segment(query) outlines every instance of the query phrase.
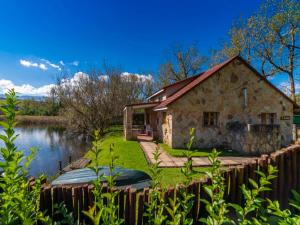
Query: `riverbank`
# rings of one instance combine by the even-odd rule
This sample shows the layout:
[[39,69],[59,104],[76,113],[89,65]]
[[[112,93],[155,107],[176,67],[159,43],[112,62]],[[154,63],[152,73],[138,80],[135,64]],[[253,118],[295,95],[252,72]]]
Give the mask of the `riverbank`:
[[[18,115],[16,118],[17,123],[20,125],[51,125],[63,126],[66,124],[66,120],[63,117],[59,116],[36,116],[22,115]],[[0,115],[0,120],[3,120],[3,115]]]

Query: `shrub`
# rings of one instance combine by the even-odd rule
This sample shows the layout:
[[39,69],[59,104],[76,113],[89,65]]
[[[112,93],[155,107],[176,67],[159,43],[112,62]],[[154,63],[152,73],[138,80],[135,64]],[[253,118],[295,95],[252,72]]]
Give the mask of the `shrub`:
[[0,121],[0,125],[4,128],[4,135],[0,135],[0,140],[4,141],[5,147],[0,148],[0,152],[3,159],[0,163],[0,167],[3,172],[0,178],[0,224],[35,224],[39,221],[47,222],[48,218],[39,210],[39,197],[41,184],[43,177],[36,179],[34,185],[30,186],[27,178],[28,172],[28,168],[36,153],[36,149],[31,149],[31,154],[25,157],[22,151],[18,151],[14,143],[18,136],[15,134],[14,127],[16,125],[15,120],[16,112],[15,114],[15,109],[18,103],[13,89],[6,94],[6,107],[1,107],[0,109],[3,113],[5,117],[5,121]]

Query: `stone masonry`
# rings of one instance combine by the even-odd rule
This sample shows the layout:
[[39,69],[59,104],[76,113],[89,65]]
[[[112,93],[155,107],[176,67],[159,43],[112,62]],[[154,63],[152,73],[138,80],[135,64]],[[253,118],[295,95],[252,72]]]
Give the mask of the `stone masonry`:
[[[189,133],[189,129],[193,127],[196,129],[196,135],[194,147],[207,148],[222,146],[230,148],[250,154],[270,152],[292,143],[292,130],[293,104],[256,74],[244,64],[237,59],[234,60],[215,74],[197,86],[182,97],[168,106],[167,113],[167,120],[163,126],[164,142],[174,148],[182,148],[188,140]],[[218,126],[212,127],[203,127],[203,112],[219,112],[219,122]],[[276,123],[279,126],[262,126],[260,117],[261,113],[276,113]],[[247,104],[245,107],[243,91],[246,87],[247,91]]]

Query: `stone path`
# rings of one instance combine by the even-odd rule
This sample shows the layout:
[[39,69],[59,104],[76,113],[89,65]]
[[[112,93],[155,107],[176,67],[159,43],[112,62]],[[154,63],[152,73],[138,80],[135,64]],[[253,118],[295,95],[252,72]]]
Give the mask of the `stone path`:
[[[164,150],[160,147],[160,152],[161,154],[159,158],[161,162],[160,167],[182,167],[186,161],[186,158],[182,157],[174,157],[170,155]],[[233,157],[227,156],[229,157],[219,157],[220,162],[221,160],[221,165],[226,166],[231,166],[240,165],[249,161],[255,160],[258,158],[256,157]],[[140,145],[148,162],[148,163],[152,164],[155,162],[153,157],[153,153],[157,147],[158,146],[154,143],[149,141],[140,141]],[[211,164],[208,159],[207,157],[193,157],[193,166],[197,167],[201,167],[210,166]]]

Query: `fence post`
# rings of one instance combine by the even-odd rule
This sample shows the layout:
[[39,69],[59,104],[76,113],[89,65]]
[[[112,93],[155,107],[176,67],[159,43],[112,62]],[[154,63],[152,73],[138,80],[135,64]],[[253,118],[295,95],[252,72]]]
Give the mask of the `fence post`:
[[92,185],[88,185],[88,204],[89,202],[88,206],[91,207],[92,207],[95,201],[95,197],[93,193],[94,186]]
[[298,147],[296,152],[297,158],[297,179],[298,177],[297,182],[297,187],[296,189],[299,193],[300,191],[300,165],[299,167],[300,161],[300,147]]
[[195,222],[198,220],[199,215],[200,199],[200,183],[201,182],[197,181],[193,183],[193,192],[195,196],[194,197],[194,202],[192,211],[193,215],[193,218]]
[[137,198],[136,199],[137,194],[136,189],[132,188],[131,188],[129,192],[129,202],[130,206],[129,211],[130,209],[129,217],[130,221],[130,225],[135,225],[136,223],[136,212],[137,206],[136,208],[137,200],[136,202]]
[[237,170],[235,167],[231,169],[230,174],[230,199],[232,203],[235,203],[236,201],[236,191],[237,179],[236,172],[237,174]]
[[53,216],[52,211],[52,201],[51,186],[46,186],[43,191],[44,195],[44,200],[45,210],[47,210],[47,215],[52,216]]
[[236,169],[237,173],[237,177],[236,194],[237,196],[236,201],[239,205],[240,204],[242,203],[242,199],[243,195],[240,187],[241,187],[244,181],[244,165],[240,166],[239,165]]
[[139,193],[138,198],[138,205],[137,214],[138,212],[137,217],[137,223],[138,225],[142,225],[143,224],[143,220],[144,204],[145,204],[144,201],[144,192],[145,194],[144,190],[142,193]]
[[[203,179],[200,183],[200,198],[203,199],[210,201],[208,200],[210,200],[208,195],[206,192],[205,193],[204,186],[209,183],[209,180],[206,176],[205,179]],[[200,201],[199,214],[199,218],[203,218],[207,216],[207,212],[205,207],[205,203],[201,202]]]
[[292,189],[297,189],[297,181],[299,178],[300,174],[297,174],[297,166],[299,165],[299,161],[297,165],[297,149],[295,148],[294,147],[291,151],[292,168],[293,179],[292,180]]
[[124,218],[122,219],[126,218],[124,216],[124,210],[125,204],[124,206],[125,200],[125,193],[123,189],[121,191],[120,189],[119,196],[119,218]]
[[124,209],[125,214],[124,215],[125,225],[131,225],[130,222],[130,190],[128,187],[125,191],[125,211]]
[[[148,208],[146,207],[145,206],[147,206],[148,203],[149,205],[149,188],[145,188],[144,191],[144,211],[145,213],[145,210]],[[143,224],[147,224],[149,222],[147,221],[148,219],[149,218],[143,215]]]

